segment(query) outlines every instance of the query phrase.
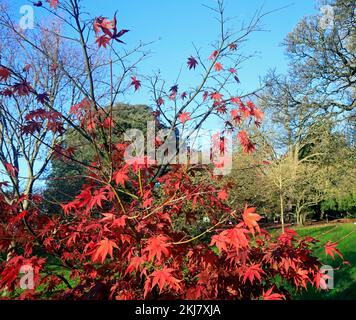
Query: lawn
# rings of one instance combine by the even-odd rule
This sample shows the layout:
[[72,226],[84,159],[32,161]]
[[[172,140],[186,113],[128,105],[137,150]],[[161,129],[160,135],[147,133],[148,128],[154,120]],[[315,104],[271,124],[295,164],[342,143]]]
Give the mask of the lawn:
[[339,257],[334,260],[330,257],[326,257],[324,248],[316,249],[315,253],[322,260],[324,264],[329,265],[337,270],[334,270],[334,288],[327,291],[318,291],[313,288],[308,288],[308,291],[302,294],[296,294],[294,298],[307,300],[314,299],[339,299],[356,300],[356,225],[352,223],[347,224],[333,224],[325,226],[298,228],[295,229],[299,234],[311,236],[320,241],[318,245],[327,243],[327,241],[337,242],[339,250],[340,250],[344,257],[351,265],[342,265],[340,269],[337,268],[341,265],[342,261]]

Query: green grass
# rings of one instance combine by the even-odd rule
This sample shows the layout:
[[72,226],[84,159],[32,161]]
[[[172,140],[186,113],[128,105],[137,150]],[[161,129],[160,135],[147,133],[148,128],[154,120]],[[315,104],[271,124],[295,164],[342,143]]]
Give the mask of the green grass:
[[[334,272],[334,288],[327,291],[324,290],[318,291],[314,288],[309,287],[307,291],[301,294],[296,294],[293,298],[298,299],[309,300],[313,299],[332,300],[338,299],[347,300],[356,300],[356,225],[352,223],[346,224],[332,224],[327,226],[298,228],[294,229],[301,235],[307,235],[315,238],[321,242],[316,245],[318,246],[323,245],[329,241],[338,243],[338,249],[340,250],[344,257],[351,265],[342,265],[342,260],[338,257],[334,260],[330,257],[326,257],[324,248],[319,248],[315,250],[315,253],[325,265],[329,265],[336,269]],[[340,269],[337,268],[341,265]]]

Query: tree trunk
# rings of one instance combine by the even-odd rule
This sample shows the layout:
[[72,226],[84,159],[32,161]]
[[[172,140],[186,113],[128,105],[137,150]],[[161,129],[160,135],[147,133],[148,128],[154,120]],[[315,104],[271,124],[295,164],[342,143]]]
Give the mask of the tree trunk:
[[282,194],[280,194],[280,219],[282,231],[283,234],[284,232],[284,217],[283,198]]

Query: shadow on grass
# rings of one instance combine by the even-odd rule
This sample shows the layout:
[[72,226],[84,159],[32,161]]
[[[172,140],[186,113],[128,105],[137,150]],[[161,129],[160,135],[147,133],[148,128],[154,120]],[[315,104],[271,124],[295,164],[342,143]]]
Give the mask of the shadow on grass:
[[[334,271],[334,288],[329,290],[316,290],[314,287],[308,286],[308,290],[300,294],[295,295],[293,299],[304,300],[356,300],[356,256],[354,252],[343,252],[344,256],[351,258],[349,261],[351,265],[342,265],[340,269]],[[330,265],[337,265],[334,263],[330,263]]]

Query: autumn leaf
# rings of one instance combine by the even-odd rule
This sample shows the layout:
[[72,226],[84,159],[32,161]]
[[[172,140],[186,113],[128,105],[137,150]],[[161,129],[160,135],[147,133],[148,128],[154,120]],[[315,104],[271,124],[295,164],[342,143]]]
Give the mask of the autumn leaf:
[[242,130],[237,134],[237,138],[238,138],[240,142],[244,152],[247,153],[252,153],[255,149],[255,145],[249,138],[246,132],[247,131]]
[[138,271],[142,264],[143,265],[145,263],[145,259],[143,257],[135,256],[133,257],[132,257],[128,266],[124,274],[125,275],[134,271]]
[[203,101],[207,101],[205,100],[208,98],[209,94],[208,90],[207,92],[206,90],[203,94]]
[[36,101],[40,103],[45,104],[47,102],[49,102],[49,94],[46,92],[38,94],[37,93]]
[[24,210],[21,212],[15,217],[10,221],[13,223],[15,223],[19,221],[25,217],[28,213],[28,211],[26,210]]
[[121,37],[128,32],[130,31],[126,29],[123,29],[119,31],[117,31],[117,26],[116,11],[113,19],[111,23],[111,25],[113,29],[113,33],[111,37],[113,39],[120,43],[125,43],[119,38]]
[[340,251],[336,248],[337,244],[338,243],[333,243],[329,240],[325,245],[325,251],[326,255],[330,255],[333,259],[335,258],[334,255],[335,254],[339,255],[342,259],[343,257]]
[[123,227],[125,227],[126,223],[127,216],[125,215],[121,216],[121,217],[114,220],[112,224],[112,226]]
[[263,120],[264,116],[264,114],[262,110],[258,108],[255,108],[253,111],[253,116],[255,117],[256,121],[260,121],[259,122]]
[[178,119],[184,124],[187,122],[185,121],[191,120],[190,113],[188,112],[184,112],[180,114],[179,113]]
[[161,235],[157,235],[159,236],[154,236],[148,239],[146,247],[143,249],[143,253],[148,252],[148,261],[152,261],[151,260],[156,257],[157,260],[161,260],[162,256],[162,255],[167,256],[169,256],[169,252],[168,248],[170,247],[170,244],[166,242],[170,240],[169,239],[168,237]]
[[215,101],[221,102],[222,98],[223,95],[218,92],[215,92],[211,94],[211,98]]
[[317,289],[327,290],[328,288],[328,286],[326,280],[331,279],[331,277],[325,273],[318,271],[314,278],[313,284],[314,283]]
[[96,249],[92,255],[92,261],[95,262],[100,261],[101,259],[101,263],[104,263],[106,257],[109,253],[111,260],[113,257],[113,248],[118,248],[114,241],[109,240],[106,238],[105,238],[98,243]]
[[237,105],[243,104],[242,103],[242,102],[240,98],[238,97],[231,97],[230,99],[231,103],[233,103]]
[[244,275],[243,282],[246,283],[247,279],[249,280],[252,285],[254,283],[252,282],[256,279],[255,278],[260,282],[261,282],[261,274],[265,274],[265,272],[261,269],[259,264],[255,264],[248,267],[247,268]]
[[20,96],[24,96],[29,94],[32,89],[32,88],[28,82],[24,81],[23,82],[17,83],[13,86],[13,90],[15,94],[15,92]]
[[140,89],[141,85],[141,81],[137,80],[138,79],[134,76],[131,77],[132,83],[131,81],[131,86],[134,86],[135,90],[136,91]]
[[97,42],[99,49],[102,45],[105,49],[108,43],[109,44],[111,39],[108,37],[104,35],[103,36],[97,37],[96,42],[96,44]]
[[249,242],[247,236],[245,234],[249,232],[247,230],[243,228],[236,227],[225,231],[224,232],[229,240],[229,243],[235,247],[237,249],[241,248],[245,248],[249,246]]
[[5,161],[4,160],[4,165],[7,172],[13,177],[15,177],[15,176],[18,171],[18,169],[12,165],[12,164]]
[[95,18],[93,25],[94,32],[97,34],[101,33],[99,32],[101,31],[110,38],[112,37],[112,34],[110,30],[111,29],[113,28],[112,22],[108,19],[102,16]]
[[57,9],[59,2],[59,0],[46,0],[47,3],[49,3],[51,8]]
[[259,226],[257,222],[261,219],[261,216],[256,213],[255,212],[256,208],[253,207],[249,208],[248,209],[246,204],[245,209],[243,214],[243,218],[244,222],[249,229],[254,235],[254,229],[255,229],[260,232]]
[[280,300],[285,299],[285,296],[281,294],[273,293],[272,294],[273,288],[271,288],[266,292],[263,291],[263,292],[262,296],[263,300]]
[[209,58],[207,59],[211,60],[217,57],[219,52],[216,50],[209,56]]
[[160,106],[164,104],[164,99],[161,97],[159,97],[156,102],[158,106]]
[[171,289],[177,291],[180,289],[179,280],[172,276],[171,273],[175,270],[173,269],[165,266],[160,270],[156,270],[151,274],[152,278],[152,282],[151,289],[153,289],[157,284],[161,293],[163,289],[166,285]]
[[187,97],[187,93],[185,91],[181,94],[180,98],[183,100]]
[[188,62],[187,63],[190,70],[193,68],[194,70],[198,64],[198,61],[192,56],[188,58]]
[[32,64],[26,64],[23,69],[23,72],[29,72],[32,66],[30,65]]
[[102,190],[96,190],[94,193],[94,194],[91,199],[89,204],[89,208],[91,208],[96,207],[96,206],[101,208],[102,206],[102,201],[108,200],[105,194]]
[[223,201],[227,200],[228,198],[228,194],[225,189],[223,189],[219,191],[218,194],[218,198]]
[[178,90],[178,85],[174,85],[170,88],[169,92],[170,90],[170,94],[169,98],[170,100],[174,100],[176,97]]
[[211,240],[210,245],[211,246],[215,245],[218,249],[221,254],[223,251],[227,251],[227,245],[229,242],[230,241],[225,234],[221,233],[220,234],[212,236]]
[[124,186],[126,180],[127,182],[128,178],[126,170],[120,169],[113,175],[113,177],[117,185],[122,184],[120,185]]
[[214,69],[217,71],[221,71],[223,68],[221,63],[217,62],[214,66]]
[[229,49],[233,51],[237,49],[237,44],[235,43],[230,43],[229,45]]

